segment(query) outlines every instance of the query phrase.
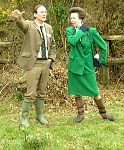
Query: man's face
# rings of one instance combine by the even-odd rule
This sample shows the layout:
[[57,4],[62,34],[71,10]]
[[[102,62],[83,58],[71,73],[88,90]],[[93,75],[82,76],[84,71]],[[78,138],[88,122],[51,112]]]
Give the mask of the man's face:
[[40,6],[37,10],[37,11],[38,12],[33,15],[35,16],[37,21],[40,22],[45,22],[46,21],[47,11],[45,7],[44,6]]
[[80,19],[79,18],[78,13],[74,12],[76,13],[71,13],[70,18],[72,26],[77,27],[81,26],[81,24],[82,20]]

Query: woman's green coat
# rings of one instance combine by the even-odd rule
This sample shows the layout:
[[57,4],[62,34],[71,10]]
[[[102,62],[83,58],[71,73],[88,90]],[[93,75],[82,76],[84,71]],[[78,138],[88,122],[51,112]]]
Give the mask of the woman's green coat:
[[[99,94],[96,78],[95,71],[95,69],[93,65],[93,54],[94,46],[96,45],[99,47],[100,51],[99,55],[100,55],[99,61],[101,65],[106,63],[107,55],[107,45],[106,43],[99,34],[96,30],[97,29],[89,27],[88,31],[84,32],[79,28],[78,29],[77,33],[76,30],[74,27],[69,27],[67,28],[66,29],[66,34],[67,40],[70,45],[70,50],[68,64],[68,94],[71,94],[85,96],[98,96]],[[92,41],[92,45],[91,43]]]

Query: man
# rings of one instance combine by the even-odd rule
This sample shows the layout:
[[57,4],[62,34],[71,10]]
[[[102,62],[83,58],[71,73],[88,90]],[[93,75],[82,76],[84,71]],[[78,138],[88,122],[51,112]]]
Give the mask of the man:
[[44,99],[45,99],[46,89],[47,84],[49,75],[49,68],[51,68],[56,56],[55,51],[55,43],[53,33],[52,26],[46,23],[45,24],[47,13],[47,12],[46,8],[42,5],[37,5],[34,10],[33,14],[35,19],[33,20],[35,21],[23,20],[22,16],[24,12],[20,12],[19,10],[14,10],[11,15],[14,19],[16,22],[17,26],[21,29],[24,34],[24,40],[21,53],[18,59],[18,63],[21,67],[27,71],[27,92],[25,95],[22,106],[22,111],[21,120],[20,124],[26,127],[30,125],[28,120],[29,112],[31,105],[31,103],[35,101],[36,111],[36,118],[40,124],[47,125],[48,123],[47,119],[43,117]]

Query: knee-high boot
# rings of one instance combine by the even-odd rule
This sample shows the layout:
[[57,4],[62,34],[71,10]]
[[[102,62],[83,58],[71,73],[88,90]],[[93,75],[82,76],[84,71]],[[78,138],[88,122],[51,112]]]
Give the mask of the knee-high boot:
[[39,98],[37,98],[36,101],[36,118],[38,121],[40,123],[44,125],[48,125],[48,123],[47,119],[44,118],[43,115],[44,104],[44,100]]
[[20,125],[27,127],[30,125],[28,120],[29,112],[31,105],[30,101],[26,99],[24,99],[22,105],[22,111],[21,118]]
[[107,119],[111,121],[115,121],[115,120],[114,116],[111,115],[106,113],[106,110],[102,100],[102,98],[99,98],[95,97],[94,100],[96,104],[98,109],[99,109],[99,112],[103,119]]
[[84,119],[84,110],[83,101],[81,96],[75,96],[76,105],[77,107],[78,113],[75,119],[76,122],[79,123]]

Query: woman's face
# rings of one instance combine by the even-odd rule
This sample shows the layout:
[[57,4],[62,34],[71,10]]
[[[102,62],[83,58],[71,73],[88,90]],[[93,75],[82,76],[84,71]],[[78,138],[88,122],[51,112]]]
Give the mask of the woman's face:
[[76,11],[75,13],[71,13],[70,18],[72,26],[76,27],[80,27],[82,23],[82,21],[83,20],[79,19],[78,13]]

